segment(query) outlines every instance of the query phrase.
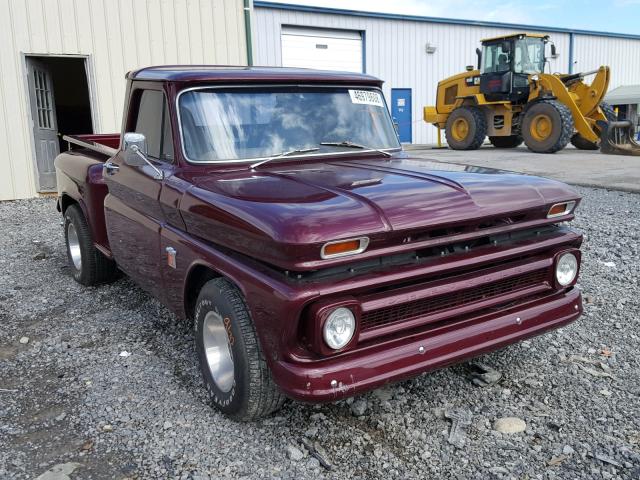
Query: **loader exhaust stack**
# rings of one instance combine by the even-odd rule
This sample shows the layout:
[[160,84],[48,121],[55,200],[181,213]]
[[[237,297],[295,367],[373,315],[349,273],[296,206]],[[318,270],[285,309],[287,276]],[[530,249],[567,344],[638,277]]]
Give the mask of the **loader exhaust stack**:
[[614,121],[607,122],[600,120],[596,122],[601,131],[600,138],[600,149],[602,153],[609,154],[627,155],[634,156],[640,156],[640,144],[634,138],[634,128],[632,122],[628,120]]

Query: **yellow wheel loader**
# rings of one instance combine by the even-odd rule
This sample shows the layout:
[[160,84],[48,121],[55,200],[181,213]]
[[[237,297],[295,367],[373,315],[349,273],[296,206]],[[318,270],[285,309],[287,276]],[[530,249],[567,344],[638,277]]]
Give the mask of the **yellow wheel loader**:
[[[543,73],[547,59],[545,51],[548,43],[552,56],[556,55],[555,46],[546,35],[520,33],[482,40],[482,50],[477,49],[478,62],[477,69],[469,65],[466,72],[439,81],[435,106],[424,107],[424,121],[444,130],[449,147],[458,150],[470,150],[479,148],[487,137],[496,148],[514,148],[524,142],[531,151],[541,153],[552,153],[562,149],[570,142],[579,149],[599,149],[602,135],[610,153],[640,154],[640,145],[632,141],[627,122],[617,122],[614,110],[602,100],[606,94],[609,82],[609,68],[605,66],[593,71],[574,74],[557,74]],[[585,84],[584,77],[596,74],[591,84]]]

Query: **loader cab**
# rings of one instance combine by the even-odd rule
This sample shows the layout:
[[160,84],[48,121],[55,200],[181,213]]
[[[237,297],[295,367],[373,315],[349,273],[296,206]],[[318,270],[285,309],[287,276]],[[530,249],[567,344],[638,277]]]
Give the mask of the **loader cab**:
[[529,94],[529,85],[528,76],[532,74],[543,73],[545,64],[545,45],[549,41],[548,36],[524,34],[518,34],[512,36],[495,38],[483,40],[479,61],[480,73],[480,90],[488,101],[509,101],[515,103],[523,103],[527,101]]

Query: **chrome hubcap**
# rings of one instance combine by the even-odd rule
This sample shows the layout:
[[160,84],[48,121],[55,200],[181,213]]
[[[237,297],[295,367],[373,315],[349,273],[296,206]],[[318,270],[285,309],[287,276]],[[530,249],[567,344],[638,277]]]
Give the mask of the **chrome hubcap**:
[[227,320],[227,326],[219,313],[211,311],[206,314],[203,324],[203,342],[205,355],[211,375],[216,385],[222,392],[226,393],[230,391],[233,385],[234,379],[234,366],[229,337],[226,329],[231,327]]
[[69,251],[70,256],[74,266],[77,270],[81,270],[82,263],[80,245],[78,237],[77,232],[73,223],[69,223],[67,227],[67,239]]

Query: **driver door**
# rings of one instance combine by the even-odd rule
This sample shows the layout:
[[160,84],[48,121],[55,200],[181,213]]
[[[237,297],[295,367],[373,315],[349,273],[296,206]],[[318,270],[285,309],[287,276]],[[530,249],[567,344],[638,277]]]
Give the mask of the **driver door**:
[[[109,193],[105,200],[105,216],[110,247],[114,257],[121,269],[137,283],[152,294],[159,295],[164,287],[161,272],[160,237],[160,228],[165,222],[165,216],[160,205],[160,195],[164,182],[150,165],[129,165],[126,160],[128,153],[122,148],[104,169],[104,177],[109,189]],[[163,91],[151,88],[137,88],[132,91],[130,97],[131,110],[125,130],[145,134],[147,149],[147,158],[163,173],[165,178],[171,174],[173,167],[173,148],[167,101]]]
[[507,41],[484,46],[483,56],[482,60],[483,64],[483,68],[480,78],[480,92],[484,94],[488,101],[492,101],[507,100],[511,92],[512,82],[512,52],[511,43]]

